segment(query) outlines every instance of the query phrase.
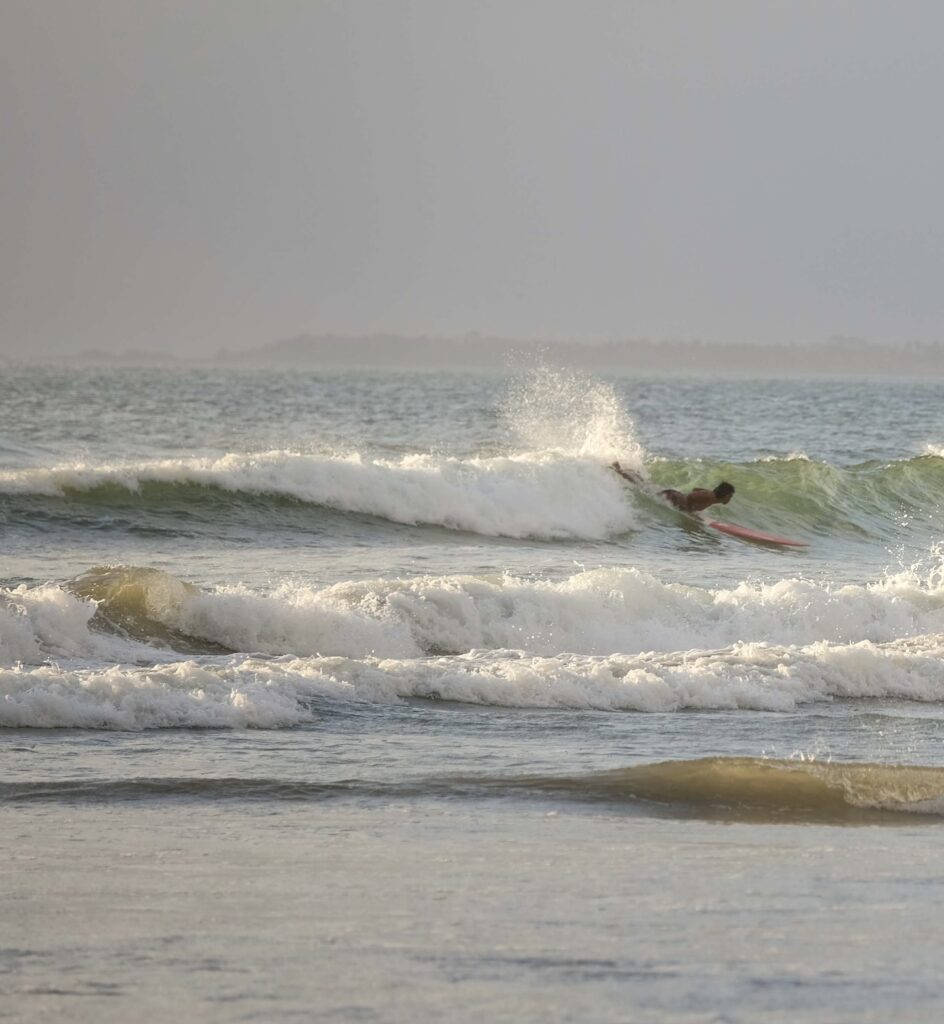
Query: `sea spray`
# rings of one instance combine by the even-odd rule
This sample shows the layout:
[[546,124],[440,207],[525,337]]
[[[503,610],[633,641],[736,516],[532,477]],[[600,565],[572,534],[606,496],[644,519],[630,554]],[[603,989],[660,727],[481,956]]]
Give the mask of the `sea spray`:
[[533,452],[554,452],[581,459],[591,459],[606,465],[617,459],[628,468],[643,471],[646,453],[636,436],[636,428],[623,400],[612,385],[588,374],[544,366],[540,366],[508,383],[501,407],[512,447]]

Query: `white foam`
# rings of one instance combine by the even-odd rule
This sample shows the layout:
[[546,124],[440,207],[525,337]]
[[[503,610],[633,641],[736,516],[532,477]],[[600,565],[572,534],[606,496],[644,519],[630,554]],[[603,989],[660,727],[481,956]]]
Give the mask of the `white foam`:
[[842,697],[882,697],[937,701],[944,698],[944,676],[939,669],[944,647],[936,636],[907,644],[876,645],[866,641],[850,645],[815,644],[791,649],[763,644],[739,644],[722,651],[667,655],[534,657],[512,652],[474,652],[455,658],[428,659],[422,662],[383,662],[356,666],[351,673],[356,693],[388,700],[392,692],[398,697],[433,697],[476,704],[505,706],[665,712],[686,709],[745,709],[786,712],[802,704]]
[[374,515],[403,524],[429,524],[484,534],[512,537],[604,539],[628,531],[634,523],[633,506],[620,479],[599,459],[556,452],[528,453],[500,457],[462,459],[425,454],[408,455],[398,459],[365,458],[360,455],[318,455],[281,451],[253,454],[232,454],[217,458],[192,458],[116,464],[77,463],[36,469],[0,472],[0,492],[60,495],[69,489],[86,490],[108,484],[135,491],[145,483],[192,484],[217,487],[232,492],[285,495],[338,510]]
[[421,655],[422,649],[412,633],[410,621],[384,600],[384,595],[368,585],[344,584],[322,590],[285,583],[269,596],[260,595],[242,586],[228,587],[184,599],[181,604],[165,613],[165,623],[193,636],[209,640],[240,651],[261,652],[274,655],[328,653],[358,657],[368,655],[407,657]]
[[604,654],[717,648],[743,641],[765,641],[789,646],[824,640],[851,644],[862,639],[880,643],[944,630],[944,581],[937,572],[923,579],[908,571],[874,584],[835,586],[790,578],[773,584],[742,583],[733,588],[715,590],[663,583],[648,573],[633,569],[601,569],[581,573],[561,582],[524,580],[509,576],[456,576],[350,582],[318,590],[288,582],[266,597],[238,586],[186,599],[167,625],[238,650],[282,654],[341,654],[349,656],[407,657],[432,652],[459,653],[474,649],[515,649],[548,656],[561,653]]
[[944,700],[944,643],[936,636],[883,645],[866,641],[850,645],[816,644],[793,648],[741,643],[725,650],[677,655],[535,656],[513,651],[470,652],[462,656],[414,659],[287,658],[273,659],[238,657],[190,660],[148,668],[131,666],[64,670],[49,666],[0,670],[0,726],[141,729],[172,727],[275,728],[301,724],[317,718],[319,698],[388,703],[403,698],[435,698],[488,706],[666,712],[688,709],[743,709],[786,712],[802,704],[848,697],[878,697],[932,701]]
[[80,600],[59,587],[51,584],[32,588],[25,585],[10,589],[0,587],[0,665],[22,662],[33,664],[56,658],[95,658],[127,656],[128,648],[115,638],[107,637],[89,630],[89,622],[95,611],[95,606],[89,602]]
[[[140,575],[141,586],[156,586],[163,600],[148,608],[174,629],[259,654],[187,659],[89,629],[95,606],[53,586],[5,590],[0,615],[0,681],[0,726],[119,728],[289,726],[309,720],[314,697],[379,702],[422,696],[511,707],[660,711],[719,708],[785,711],[804,703],[842,697],[944,700],[944,574],[939,566],[923,577],[909,571],[870,585],[833,587],[795,579],[712,590],[666,584],[635,570],[595,570],[558,583],[501,577],[430,577],[412,580],[370,580],[320,589],[286,583],[267,596],[234,586],[207,593],[167,585],[153,569]],[[136,665],[146,653],[155,664]]]
[[305,694],[304,679],[297,680],[294,686],[277,686],[251,669],[240,672],[238,665],[204,666],[192,660],[148,668],[118,666],[97,670],[83,669],[63,670],[53,667],[0,670],[0,727],[144,729],[177,727],[194,728],[277,728],[297,724],[310,718],[310,712],[298,702]]
[[813,461],[805,452],[797,450],[792,451],[785,455],[771,454],[761,457],[758,461],[762,463],[776,463],[797,461],[809,463]]
[[[509,576],[458,576],[363,580],[321,588],[286,582],[265,595],[240,585],[201,592],[153,570],[127,570],[124,580],[137,583],[148,595],[147,614],[168,628],[239,651],[274,655],[414,658],[427,654],[509,649],[546,657],[565,654],[602,655],[718,649],[740,642],[764,642],[785,646],[808,645],[820,641],[885,643],[944,631],[944,577],[939,567],[921,578],[911,570],[872,584],[837,586],[790,578],[770,584],[744,582],[733,588],[707,589],[667,583],[636,569],[601,569],[579,573],[563,581],[525,580]],[[35,664],[51,658],[128,658],[114,647],[119,641],[88,629],[95,606],[52,586],[8,591],[0,610],[0,664],[21,661]],[[120,605],[112,618],[121,622]]]

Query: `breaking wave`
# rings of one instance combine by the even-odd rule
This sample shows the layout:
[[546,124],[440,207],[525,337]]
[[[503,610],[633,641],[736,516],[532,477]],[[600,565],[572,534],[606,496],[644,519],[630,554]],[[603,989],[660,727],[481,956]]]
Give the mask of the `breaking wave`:
[[831,584],[793,578],[770,583],[744,581],[735,587],[714,589],[663,582],[643,570],[606,568],[580,572],[560,582],[495,575],[461,575],[351,581],[320,588],[289,581],[264,594],[239,584],[202,590],[158,569],[102,566],[81,575],[63,588],[51,585],[0,590],[0,663],[37,663],[54,658],[94,657],[116,639],[188,654],[240,652],[303,656],[318,654],[357,657],[405,658],[483,650],[519,650],[542,656],[569,654],[599,655],[715,649],[743,641],[786,645],[895,641],[944,631],[944,567],[923,571],[911,569],[869,584]]
[[[37,653],[61,658],[84,648],[90,623],[143,642],[172,646],[176,638],[213,643],[234,651],[305,655],[316,653],[397,657],[478,649],[521,649],[543,654],[566,652],[593,654],[718,647],[743,639],[793,644],[825,640],[850,642],[865,639],[881,642],[944,630],[944,569],[938,566],[922,574],[911,569],[867,585],[818,583],[797,578],[714,589],[666,583],[638,569],[600,569],[578,573],[560,583],[502,575],[369,579],[320,588],[287,582],[264,594],[238,584],[204,591],[156,569],[101,566],[73,580],[65,590],[50,586],[5,591],[5,620],[22,632],[30,622]],[[37,660],[21,653],[16,660]]]
[[745,642],[720,651],[606,656],[568,655],[538,656],[519,651],[472,651],[463,655],[420,658],[382,658],[234,656],[95,668],[56,665],[14,666],[0,671],[0,726],[126,729],[185,728],[282,728],[317,722],[321,699],[385,704],[413,698],[498,707],[653,712],[673,712],[687,709],[783,712],[814,702],[856,698],[890,698],[932,702],[944,700],[944,643],[939,635],[881,644],[865,641],[852,644],[817,643],[793,648]]
[[508,707],[663,712],[692,708],[785,711],[806,703],[843,698],[944,699],[944,580],[940,567],[922,577],[911,571],[867,585],[825,585],[797,579],[716,589],[666,584],[639,570],[599,569],[556,583],[506,577],[456,576],[350,582],[320,589],[286,583],[265,595],[237,585],[205,591],[156,570],[126,567],[96,569],[67,585],[6,589],[0,604],[0,725],[136,729],[168,727],[278,727],[305,724],[317,716],[312,699],[381,702],[418,698]]
[[421,454],[389,459],[348,456],[323,456],[277,451],[251,455],[235,454],[213,459],[175,459],[138,464],[65,466],[0,472],[0,495],[68,499],[125,506],[132,495],[150,511],[169,505],[203,506],[266,497],[276,504],[287,499],[341,512],[373,516],[399,524],[430,525],[494,536],[549,539],[579,538],[602,539],[624,533],[634,526],[633,508],[616,476],[601,462],[552,452],[468,459]]
[[[419,453],[390,458],[360,454],[322,455],[283,451],[119,464],[76,464],[0,472],[0,513],[16,524],[38,516],[87,524],[88,517],[119,509],[131,516],[161,517],[184,532],[199,523],[210,529],[240,518],[256,527],[282,522],[290,529],[310,529],[323,514],[369,517],[393,524],[425,526],[519,539],[607,541],[644,526],[666,521],[666,507],[618,479],[598,451],[616,451],[615,444],[601,444],[586,450],[576,446],[468,458]],[[873,540],[911,534],[938,536],[944,523],[944,457],[933,453],[899,461],[840,467],[796,455],[737,464],[692,459],[643,461],[644,454],[630,435],[622,454],[623,464],[646,475],[654,487],[670,486],[683,489],[729,480],[738,490],[730,516],[743,525],[794,535]]]

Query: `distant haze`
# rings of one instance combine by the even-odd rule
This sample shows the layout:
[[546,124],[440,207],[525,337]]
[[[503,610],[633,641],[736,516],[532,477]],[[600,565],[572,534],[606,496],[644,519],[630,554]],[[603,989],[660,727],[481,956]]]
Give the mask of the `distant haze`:
[[306,334],[488,335],[595,340],[635,337],[780,344],[847,335],[894,343],[942,340],[941,256],[944,249],[944,151],[939,108],[944,89],[944,5],[934,2],[846,0],[461,0],[272,0],[2,0],[0,21],[0,355],[72,354],[88,349],[209,354]]

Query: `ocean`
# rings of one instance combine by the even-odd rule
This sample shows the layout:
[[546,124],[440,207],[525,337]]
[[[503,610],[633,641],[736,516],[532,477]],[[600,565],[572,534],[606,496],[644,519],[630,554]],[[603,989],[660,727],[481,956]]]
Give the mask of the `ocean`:
[[[593,377],[544,365],[484,374],[63,368],[5,369],[0,416],[0,1021],[218,1021],[931,1022],[944,1014],[942,880],[944,857],[944,380]],[[723,478],[737,493],[710,517],[807,542],[806,548],[765,547],[719,533],[652,496],[661,488],[712,487]],[[630,486],[609,467],[614,460],[645,477],[646,488]]]

